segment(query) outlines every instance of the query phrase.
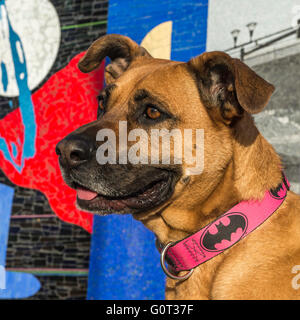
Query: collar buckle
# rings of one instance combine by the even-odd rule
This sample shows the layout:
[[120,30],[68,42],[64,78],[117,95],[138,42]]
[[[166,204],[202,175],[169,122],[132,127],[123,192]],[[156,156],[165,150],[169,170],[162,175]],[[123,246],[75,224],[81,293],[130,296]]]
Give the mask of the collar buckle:
[[170,272],[170,270],[166,267],[165,262],[166,259],[165,258],[167,251],[169,248],[173,243],[174,242],[170,242],[162,249],[160,258],[161,266],[164,272],[168,277],[172,279],[177,280],[183,281],[188,279],[193,273],[194,269],[189,270],[189,272],[182,276],[178,276]]

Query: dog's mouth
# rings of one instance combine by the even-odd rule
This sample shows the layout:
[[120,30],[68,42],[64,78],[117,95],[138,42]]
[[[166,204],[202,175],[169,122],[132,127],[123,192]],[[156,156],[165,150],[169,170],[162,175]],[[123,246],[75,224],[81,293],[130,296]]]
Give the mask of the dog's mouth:
[[172,176],[170,174],[168,177],[155,181],[132,193],[125,196],[109,196],[101,194],[89,189],[78,183],[74,183],[74,187],[77,192],[77,203],[79,208],[90,212],[102,214],[117,213],[137,213],[146,211],[158,207],[171,197],[174,189]]

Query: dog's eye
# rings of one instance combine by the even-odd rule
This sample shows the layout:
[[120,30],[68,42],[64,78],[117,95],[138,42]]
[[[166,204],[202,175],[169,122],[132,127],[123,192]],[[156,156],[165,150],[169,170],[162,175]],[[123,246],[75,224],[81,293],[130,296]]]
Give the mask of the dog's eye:
[[104,100],[103,99],[99,99],[99,103],[98,108],[99,106],[100,110],[104,110]]
[[98,97],[98,112],[97,117],[100,118],[105,112],[105,103],[104,99],[105,100],[103,96],[101,95],[99,96]]
[[163,110],[155,105],[151,103],[147,103],[139,110],[141,111],[136,114],[137,118],[136,118],[140,124],[147,125],[145,126],[155,125],[164,121],[168,119],[173,118],[172,117],[167,111]]
[[157,108],[152,106],[148,106],[145,111],[144,113],[144,117],[145,117],[152,120],[156,120],[160,118],[161,117],[161,113]]

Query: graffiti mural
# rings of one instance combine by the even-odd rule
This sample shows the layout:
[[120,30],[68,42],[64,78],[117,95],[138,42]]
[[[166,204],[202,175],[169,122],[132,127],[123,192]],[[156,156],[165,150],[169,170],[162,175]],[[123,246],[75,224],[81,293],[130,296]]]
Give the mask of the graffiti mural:
[[[49,297],[71,295],[74,299],[79,295],[71,288],[66,288],[65,281],[83,290],[87,278],[88,246],[82,257],[75,239],[69,239],[64,236],[67,229],[56,217],[92,232],[92,216],[75,208],[75,193],[63,183],[55,153],[55,146],[59,140],[79,126],[96,119],[97,109],[97,96],[102,87],[103,67],[91,74],[85,75],[78,70],[77,63],[91,41],[103,33],[106,21],[106,2],[97,0],[88,2],[92,12],[85,12],[81,18],[75,19],[76,1],[60,4],[56,1],[48,1],[18,0],[20,1],[0,0],[0,165],[2,186],[0,191],[1,225],[0,230],[1,238],[0,255],[5,277],[5,289],[0,290],[0,298],[27,298],[35,294]],[[63,249],[70,246],[69,242],[74,240],[71,260],[82,259],[76,262],[69,263]],[[102,23],[93,20],[87,25],[81,21],[94,15],[98,17],[102,15]],[[53,294],[44,279],[57,283],[59,288]],[[76,42],[77,46],[69,46],[74,33],[81,34]],[[84,237],[83,246],[89,245],[89,235],[80,232],[80,237]],[[26,193],[36,202],[29,207],[22,201],[27,201]],[[47,240],[46,231],[51,228],[55,241]],[[49,258],[49,253],[56,257],[58,249],[61,260]],[[24,241],[32,246],[24,251]],[[70,225],[68,233],[71,235],[75,229]],[[36,257],[34,261],[28,259],[28,252],[31,257]],[[85,292],[81,291],[81,298],[85,297]],[[43,243],[32,241],[39,238]],[[74,20],[70,19],[70,14],[74,14]],[[24,225],[28,225],[30,229],[25,230]],[[90,34],[86,36],[87,29]],[[19,285],[22,280],[23,286]]]
[[5,271],[6,250],[8,238],[9,227],[9,223],[11,211],[11,206],[13,198],[14,190],[10,187],[0,184],[0,192],[1,196],[0,201],[0,214],[1,218],[0,241],[1,245],[0,256],[1,275],[0,276],[0,298],[12,299],[13,298],[25,298],[35,294],[40,288],[40,283],[34,276],[30,274]]
[[[34,112],[34,108],[31,96],[31,89],[35,88],[43,79],[51,67],[56,57],[58,49],[60,37],[60,30],[59,21],[55,10],[49,1],[9,1],[1,0],[0,5],[0,24],[1,28],[0,32],[1,42],[6,45],[1,46],[0,58],[1,70],[0,77],[2,84],[0,87],[0,95],[9,96],[18,96],[21,119],[21,123],[24,128],[23,135],[18,137],[17,144],[14,143],[8,144],[4,137],[0,137],[0,149],[3,153],[6,160],[13,164],[18,173],[22,171],[26,159],[32,158],[35,154],[36,124]],[[32,22],[24,27],[24,19]],[[37,34],[36,29],[40,30],[38,38],[33,35]],[[24,17],[24,11],[28,13]]]
[[[31,97],[31,93],[28,86],[28,72],[25,54],[21,39],[12,27],[5,2],[4,0],[0,2],[2,34],[3,36],[2,42],[7,41],[10,49],[13,67],[14,76],[9,76],[6,59],[2,57],[1,64],[2,76],[2,84],[4,93],[8,93],[10,83],[9,79],[14,78],[18,88],[19,98],[19,105],[21,114],[21,118],[24,129],[24,133],[21,141],[20,137],[18,137],[18,144],[23,146],[21,152],[17,152],[19,151],[15,143],[11,143],[10,147],[3,136],[0,139],[0,149],[3,153],[6,160],[13,164],[13,165],[20,173],[23,168],[25,159],[33,157],[35,153],[35,148],[36,126],[32,101]],[[20,163],[16,162],[19,153]],[[6,47],[2,47],[3,49],[2,56],[5,51]]]

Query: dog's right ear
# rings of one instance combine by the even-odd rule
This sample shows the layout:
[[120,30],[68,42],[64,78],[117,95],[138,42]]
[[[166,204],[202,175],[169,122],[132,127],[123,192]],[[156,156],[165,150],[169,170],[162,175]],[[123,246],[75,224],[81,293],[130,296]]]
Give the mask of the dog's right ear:
[[78,67],[82,72],[87,73],[97,68],[105,57],[109,57],[111,59],[111,63],[105,68],[105,79],[107,84],[114,82],[125,70],[129,67],[133,60],[140,56],[151,57],[147,50],[140,46],[135,42],[128,37],[116,34],[110,34],[104,36],[93,42],[83,57],[78,63]]
[[253,114],[262,111],[267,104],[274,90],[274,86],[262,78],[251,69],[244,63],[238,59],[231,58],[227,53],[216,51],[214,52],[206,52],[197,57],[192,59],[188,62],[188,66],[194,75],[200,92],[201,97],[206,107],[220,114],[223,121],[230,123],[233,118],[240,117],[244,111]]

